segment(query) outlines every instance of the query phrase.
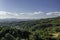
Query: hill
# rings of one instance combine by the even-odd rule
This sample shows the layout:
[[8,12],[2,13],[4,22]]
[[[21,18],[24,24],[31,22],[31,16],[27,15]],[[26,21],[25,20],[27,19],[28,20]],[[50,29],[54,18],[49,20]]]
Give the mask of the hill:
[[56,17],[54,18],[49,18],[37,20],[33,20],[25,21],[19,21],[15,22],[17,21],[9,22],[0,22],[0,40],[60,40],[60,17]]

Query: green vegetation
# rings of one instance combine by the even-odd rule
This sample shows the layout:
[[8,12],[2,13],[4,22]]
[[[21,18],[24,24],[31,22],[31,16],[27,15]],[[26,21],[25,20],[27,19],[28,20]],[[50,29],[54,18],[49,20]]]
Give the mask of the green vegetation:
[[60,17],[55,17],[57,18],[50,18],[38,20],[25,21],[17,22],[12,22],[10,23],[8,22],[0,23],[1,28],[0,26],[0,40],[60,40]]

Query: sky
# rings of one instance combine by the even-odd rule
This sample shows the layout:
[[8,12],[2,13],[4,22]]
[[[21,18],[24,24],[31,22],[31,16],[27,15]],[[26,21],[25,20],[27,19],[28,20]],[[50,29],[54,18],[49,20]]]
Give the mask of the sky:
[[8,18],[12,18],[23,19],[37,19],[46,18],[53,17],[60,16],[60,0],[0,0],[0,19]]

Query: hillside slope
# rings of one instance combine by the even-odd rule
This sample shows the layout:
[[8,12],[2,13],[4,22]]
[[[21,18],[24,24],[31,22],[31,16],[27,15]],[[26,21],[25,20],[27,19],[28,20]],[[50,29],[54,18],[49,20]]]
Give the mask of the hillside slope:
[[57,17],[53,18],[49,18],[37,20],[24,21],[18,22],[9,22],[11,23],[8,22],[0,23],[0,40],[60,40],[60,17]]

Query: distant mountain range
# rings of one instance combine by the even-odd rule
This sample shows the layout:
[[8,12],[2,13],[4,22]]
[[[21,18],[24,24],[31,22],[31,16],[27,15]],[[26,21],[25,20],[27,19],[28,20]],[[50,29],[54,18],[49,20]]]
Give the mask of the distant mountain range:
[[0,19],[0,22],[15,22],[13,21],[17,22],[22,21],[26,21],[30,19],[17,19],[13,18],[9,18],[7,19]]
[[[4,19],[0,19],[0,22],[17,22],[24,21],[35,20],[41,20],[39,19],[22,19],[10,18],[6,18]],[[41,18],[44,19],[46,18]]]

